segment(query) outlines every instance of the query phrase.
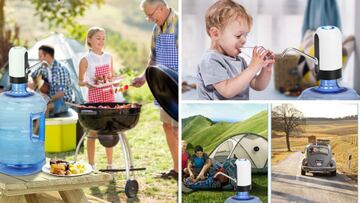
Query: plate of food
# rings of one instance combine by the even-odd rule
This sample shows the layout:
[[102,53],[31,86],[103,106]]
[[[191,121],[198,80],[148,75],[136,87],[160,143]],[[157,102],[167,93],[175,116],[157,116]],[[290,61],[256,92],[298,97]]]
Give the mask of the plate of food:
[[110,77],[102,76],[104,77],[98,77],[93,79],[95,80],[91,83],[90,83],[92,87],[100,88],[112,85],[116,85],[123,81],[123,78],[121,77]]
[[55,176],[64,177],[71,177],[89,174],[93,171],[92,167],[88,163],[82,162],[71,162],[63,160],[57,159],[51,159],[49,163],[47,163],[42,167],[42,171],[45,173]]

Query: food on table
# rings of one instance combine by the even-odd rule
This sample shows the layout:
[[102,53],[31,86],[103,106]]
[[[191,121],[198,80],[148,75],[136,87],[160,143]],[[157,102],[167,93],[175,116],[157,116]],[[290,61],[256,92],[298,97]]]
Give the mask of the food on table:
[[60,160],[52,159],[50,161],[50,173],[52,174],[64,176],[70,175],[81,174],[85,172],[85,168],[84,164],[78,163],[71,163],[64,160]]

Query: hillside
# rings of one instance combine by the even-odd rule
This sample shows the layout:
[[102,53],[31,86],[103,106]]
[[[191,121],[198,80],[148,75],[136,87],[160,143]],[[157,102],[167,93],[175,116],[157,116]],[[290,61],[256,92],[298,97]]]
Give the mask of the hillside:
[[233,123],[222,122],[214,123],[209,119],[201,115],[189,117],[182,120],[183,123],[182,134],[183,139],[187,140],[187,142],[193,145],[203,145],[205,152],[209,153],[224,140],[236,134],[249,132],[253,133],[258,134],[267,138],[268,132],[268,121],[267,110],[259,113],[244,121]]

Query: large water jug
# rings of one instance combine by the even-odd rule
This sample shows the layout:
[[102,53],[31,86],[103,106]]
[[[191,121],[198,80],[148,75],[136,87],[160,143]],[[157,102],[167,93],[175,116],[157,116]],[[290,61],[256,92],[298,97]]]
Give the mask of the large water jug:
[[342,87],[338,85],[337,80],[320,80],[320,85],[318,86],[309,88],[303,91],[301,95],[300,95],[298,99],[303,100],[359,100],[360,98],[356,91],[353,89],[345,87]]
[[26,70],[28,66],[27,51],[24,47],[12,47],[9,53],[9,71],[11,86],[11,90],[0,94],[0,172],[11,175],[26,175],[35,173],[40,171],[45,162],[44,142],[45,130],[45,116],[46,104],[42,96],[35,92],[31,91],[27,91],[27,83]]

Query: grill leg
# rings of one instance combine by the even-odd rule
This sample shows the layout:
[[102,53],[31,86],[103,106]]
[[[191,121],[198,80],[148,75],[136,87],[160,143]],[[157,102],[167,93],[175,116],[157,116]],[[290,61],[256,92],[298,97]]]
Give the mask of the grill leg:
[[[129,143],[125,134],[123,133],[121,133],[124,138],[125,144],[127,148],[128,153],[130,162],[130,168],[134,168],[133,159],[132,153]],[[133,174],[133,171],[132,172]]]
[[[125,134],[124,133],[125,143],[127,147],[130,159],[130,167],[131,169],[135,168],[134,165],[133,157],[131,149],[128,141]],[[135,171],[131,171],[131,173],[135,180]]]
[[120,142],[122,146],[123,153],[125,157],[125,162],[126,178],[128,180],[130,180],[130,164],[132,168],[132,160],[131,153],[129,149],[127,139],[123,133],[119,133]]
[[84,140],[85,139],[88,132],[88,130],[85,130],[83,135],[80,140],[76,148],[74,159],[74,162],[77,162],[77,156],[81,145]]

